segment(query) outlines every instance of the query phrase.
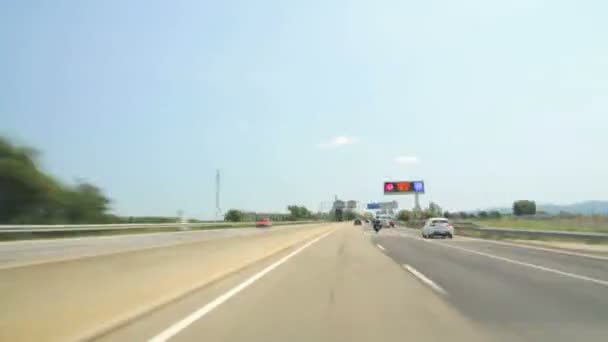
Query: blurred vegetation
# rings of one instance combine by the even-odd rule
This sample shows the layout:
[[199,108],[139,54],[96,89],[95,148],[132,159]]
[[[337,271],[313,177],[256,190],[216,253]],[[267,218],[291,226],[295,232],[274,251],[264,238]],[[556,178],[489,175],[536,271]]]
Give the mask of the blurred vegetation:
[[242,211],[234,209],[230,209],[225,213],[224,218],[225,221],[234,222],[238,222],[243,221],[244,215]]
[[305,221],[328,220],[328,213],[313,213],[303,206],[291,205],[286,208],[288,208],[289,214],[285,213],[270,213],[246,211],[235,209],[231,209],[226,212],[224,216],[224,221],[235,222],[251,222],[266,218],[273,222],[282,222]]
[[[179,221],[178,217],[147,216],[141,217],[122,217],[110,213],[110,200],[99,187],[88,182],[79,181],[74,184],[64,184],[42,170],[38,163],[38,151],[29,147],[16,145],[7,138],[0,136],[0,224],[94,224],[117,223],[170,223]],[[274,221],[295,221],[328,219],[328,214],[319,213],[314,214],[303,206],[292,205],[288,206],[289,214],[273,213],[266,214],[246,212],[234,209],[229,210],[225,216],[225,220],[233,222],[254,221],[262,217],[268,217]],[[204,222],[196,219],[188,219],[190,223]]]
[[353,211],[348,209],[343,212],[343,220],[349,221],[354,220],[359,216],[358,214]]
[[[119,216],[109,215],[111,222],[118,223],[136,223],[140,224],[153,223],[174,223],[179,221],[178,217],[149,216],[129,216],[123,217]],[[187,222],[194,223],[206,222],[201,220],[195,219],[188,219]]]
[[537,210],[536,209],[536,204],[534,201],[526,200],[518,200],[513,203],[513,214],[517,216],[528,215],[535,215]]
[[312,212],[308,210],[305,206],[291,205],[287,207],[287,208],[290,213],[289,217],[287,218],[290,220],[308,220],[312,218],[313,218],[313,216]]
[[414,210],[409,210],[405,209],[401,210],[397,213],[396,217],[398,221],[408,222],[412,222],[416,221],[425,220],[432,217],[452,217],[456,215],[451,213],[447,211],[444,212],[438,204],[434,202],[430,202],[428,208],[424,208],[418,211]]
[[178,222],[178,217],[158,217],[154,216],[134,217],[123,217],[110,214],[110,200],[99,187],[88,182],[79,181],[75,184],[63,184],[40,168],[37,161],[39,155],[38,151],[32,148],[14,144],[6,138],[0,136],[0,224],[94,224],[117,223],[163,223]]
[[99,188],[92,184],[85,182],[79,182],[73,185],[62,184],[39,168],[37,161],[38,152],[32,148],[14,145],[6,138],[0,136],[0,223],[28,224],[73,223],[104,223],[112,221],[116,218],[108,214],[110,201]]
[[[442,216],[454,221],[458,229],[468,225],[485,227],[522,229],[588,232],[608,233],[608,215],[579,215],[563,212],[552,215],[537,209],[535,201],[527,200],[520,200],[513,203],[513,214],[502,213],[497,210],[483,210],[476,212],[453,212],[443,211],[435,202],[430,202],[429,207],[419,211],[411,210],[400,210],[397,215],[397,220],[404,222],[410,227],[415,228],[421,227],[427,218]],[[481,233],[468,230],[466,234],[473,236]],[[493,238],[506,238],[498,236]],[[550,239],[557,239],[552,237]]]
[[414,218],[414,216],[413,211],[404,209],[399,211],[396,218],[397,218],[398,221],[410,222],[409,221]]
[[353,220],[361,216],[354,211],[350,209],[338,209],[332,208],[328,214],[322,214],[324,215],[317,214],[317,218],[321,220],[326,220],[339,222],[342,221],[348,221]]

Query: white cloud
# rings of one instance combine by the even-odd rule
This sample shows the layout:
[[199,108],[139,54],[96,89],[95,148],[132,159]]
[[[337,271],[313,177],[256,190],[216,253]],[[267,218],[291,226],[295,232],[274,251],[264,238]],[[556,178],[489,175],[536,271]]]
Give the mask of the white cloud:
[[321,148],[331,148],[340,147],[342,146],[354,144],[357,140],[353,137],[349,136],[337,136],[326,142],[323,142],[318,145]]
[[418,160],[416,156],[401,155],[403,156],[398,156],[393,160],[397,163],[403,165],[410,165],[417,164],[418,162]]

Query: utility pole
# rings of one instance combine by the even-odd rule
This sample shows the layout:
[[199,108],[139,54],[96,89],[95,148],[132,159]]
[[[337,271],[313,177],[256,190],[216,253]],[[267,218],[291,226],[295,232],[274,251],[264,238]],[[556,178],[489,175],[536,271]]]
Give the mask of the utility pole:
[[216,209],[215,217],[216,221],[219,221],[221,216],[220,201],[220,169],[216,170],[216,177],[215,181],[216,189],[216,195],[215,199]]

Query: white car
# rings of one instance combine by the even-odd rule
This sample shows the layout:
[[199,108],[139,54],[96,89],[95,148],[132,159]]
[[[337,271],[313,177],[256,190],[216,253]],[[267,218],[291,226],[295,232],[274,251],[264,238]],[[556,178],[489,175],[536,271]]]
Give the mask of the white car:
[[378,218],[377,218],[380,222],[382,228],[394,228],[395,226],[395,221],[389,216],[378,216]]
[[423,238],[432,238],[436,236],[440,236],[445,237],[452,238],[454,234],[454,230],[453,226],[449,222],[447,218],[429,218],[422,229],[422,234]]

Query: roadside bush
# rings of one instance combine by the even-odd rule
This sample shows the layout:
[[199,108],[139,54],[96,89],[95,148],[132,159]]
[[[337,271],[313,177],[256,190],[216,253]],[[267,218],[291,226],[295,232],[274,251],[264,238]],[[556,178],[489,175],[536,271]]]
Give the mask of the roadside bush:
[[488,214],[489,217],[495,219],[501,218],[502,216],[502,215],[499,211],[495,210],[496,211],[490,211]]
[[400,210],[397,215],[397,219],[400,221],[404,221],[406,222],[410,221],[411,218],[413,218],[413,214],[411,211],[407,210]]
[[243,220],[243,216],[244,216],[242,212],[238,210],[234,209],[231,209],[227,211],[224,217],[225,222],[226,221],[233,222],[239,222]]
[[535,201],[525,200],[518,200],[513,203],[513,214],[517,216],[530,215],[535,215],[537,210]]

